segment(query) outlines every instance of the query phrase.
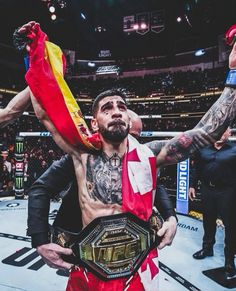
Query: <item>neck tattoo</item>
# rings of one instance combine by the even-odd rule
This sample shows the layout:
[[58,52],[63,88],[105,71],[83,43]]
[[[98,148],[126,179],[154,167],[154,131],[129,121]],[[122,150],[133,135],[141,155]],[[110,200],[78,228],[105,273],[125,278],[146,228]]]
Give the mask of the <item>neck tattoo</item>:
[[122,161],[121,157],[117,154],[119,153],[115,153],[110,156],[110,157],[105,153],[104,152],[104,157],[106,161],[108,161],[110,166],[114,168],[116,168],[120,166]]

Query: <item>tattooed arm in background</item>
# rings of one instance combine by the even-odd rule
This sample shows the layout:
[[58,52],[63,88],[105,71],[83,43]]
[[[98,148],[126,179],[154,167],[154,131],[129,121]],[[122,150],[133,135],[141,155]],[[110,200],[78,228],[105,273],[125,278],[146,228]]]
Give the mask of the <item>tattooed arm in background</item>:
[[[186,131],[170,140],[160,150],[161,142],[153,142],[149,144],[149,146],[157,156],[157,166],[162,166],[176,163],[187,158],[191,154],[195,151],[203,147],[213,143],[220,138],[229,125],[234,119],[236,115],[236,89],[229,87],[225,87],[220,97],[205,114],[197,125],[191,130]],[[236,68],[236,43],[235,43],[229,57],[229,65],[230,69]]]
[[225,88],[222,93],[220,97],[213,105],[194,128],[183,133],[170,140],[161,150],[157,157],[157,166],[172,164],[176,163],[187,158],[191,154],[195,151],[210,144],[212,144],[219,139],[226,129],[236,116],[236,90],[232,88]]

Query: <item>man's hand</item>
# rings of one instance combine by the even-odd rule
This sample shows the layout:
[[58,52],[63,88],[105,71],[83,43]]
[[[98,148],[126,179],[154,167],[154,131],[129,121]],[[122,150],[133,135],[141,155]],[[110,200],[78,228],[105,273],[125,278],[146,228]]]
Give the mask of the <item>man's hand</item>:
[[31,21],[21,27],[16,29],[13,35],[13,43],[17,50],[21,52],[24,52],[25,50],[29,52],[30,48],[29,44],[33,41],[31,40],[35,37],[35,33],[34,30],[37,29],[38,29],[39,25],[38,23],[34,21]]
[[193,201],[196,197],[196,192],[195,188],[191,187],[190,186],[188,195],[190,200]]
[[232,49],[230,54],[229,57],[229,68],[232,69],[236,69],[236,42],[235,42]]
[[168,245],[169,246],[171,245],[176,233],[177,227],[177,221],[175,217],[173,216],[171,216],[164,222],[162,227],[157,233],[158,236],[162,237],[162,239],[159,245],[158,244],[158,249],[161,249]]
[[70,270],[73,266],[73,265],[64,261],[61,257],[61,255],[72,255],[72,250],[68,248],[64,248],[58,245],[53,243],[48,243],[50,244],[45,244],[37,247],[37,251],[39,255],[43,258],[44,261],[49,267],[59,269],[66,269]]

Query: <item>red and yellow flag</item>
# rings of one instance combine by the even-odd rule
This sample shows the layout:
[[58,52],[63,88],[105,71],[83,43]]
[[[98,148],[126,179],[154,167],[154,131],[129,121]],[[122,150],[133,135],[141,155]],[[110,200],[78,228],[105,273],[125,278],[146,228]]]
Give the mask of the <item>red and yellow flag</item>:
[[29,86],[35,97],[41,105],[56,128],[59,133],[70,143],[75,146],[89,150],[96,150],[100,149],[101,145],[100,141],[97,135],[92,135],[88,128],[81,111],[66,82],[64,79],[65,59],[61,49],[56,45],[48,41],[47,35],[41,30],[39,24],[34,31],[34,36],[30,45],[30,64],[29,69],[26,74],[26,79]]

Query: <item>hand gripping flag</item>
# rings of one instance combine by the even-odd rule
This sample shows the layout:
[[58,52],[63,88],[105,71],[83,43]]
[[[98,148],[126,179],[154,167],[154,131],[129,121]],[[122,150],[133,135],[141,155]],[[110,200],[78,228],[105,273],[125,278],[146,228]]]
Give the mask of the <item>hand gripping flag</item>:
[[32,92],[37,100],[41,105],[56,128],[59,133],[71,144],[87,150],[98,150],[101,146],[100,140],[98,134],[92,135],[87,126],[81,111],[68,86],[64,79],[65,59],[61,49],[56,45],[48,41],[48,37],[40,28],[39,24],[35,24],[31,31],[27,35],[32,41],[29,45],[30,49],[29,53],[30,61],[30,65],[26,75],[26,80]]
[[236,38],[236,24],[235,24],[231,26],[227,31],[225,35],[226,42],[229,46],[233,46],[234,42],[235,44]]

